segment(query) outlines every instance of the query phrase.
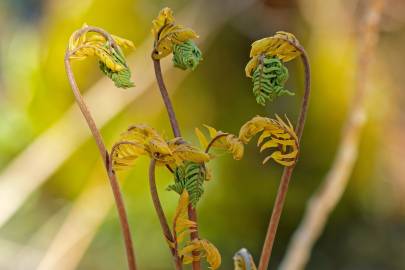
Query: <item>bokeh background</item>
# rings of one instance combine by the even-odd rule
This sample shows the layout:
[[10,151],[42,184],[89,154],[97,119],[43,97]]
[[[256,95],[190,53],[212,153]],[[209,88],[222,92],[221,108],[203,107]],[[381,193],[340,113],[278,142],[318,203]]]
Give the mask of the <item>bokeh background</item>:
[[[271,265],[274,270],[281,260],[291,236],[301,220],[307,201],[323,180],[333,161],[355,85],[360,23],[368,1],[352,0],[241,0],[237,1],[81,0],[0,0],[0,270],[57,269],[82,269],[102,270],[127,268],[120,229],[104,169],[94,142],[77,109],[65,75],[63,57],[69,35],[85,22],[101,27],[117,35],[133,40],[138,48],[128,56],[136,87],[128,90],[115,89],[112,83],[103,77],[93,60],[73,64],[78,82],[88,101],[108,145],[112,145],[122,131],[133,123],[147,123],[170,137],[171,131],[154,79],[150,56],[152,43],[150,31],[151,21],[162,7],[171,6],[179,23],[192,26],[200,35],[199,42],[205,59],[193,73],[172,69],[169,59],[164,61],[165,76],[184,135],[189,140],[195,142],[194,127],[208,124],[228,132],[237,132],[242,124],[255,115],[288,114],[290,119],[296,119],[303,85],[302,67],[299,62],[287,63],[291,74],[287,87],[298,94],[292,98],[283,97],[265,107],[257,105],[251,93],[251,81],[243,75],[251,42],[280,30],[294,32],[309,53],[313,72],[313,89],[307,125],[304,134],[300,161],[295,172],[280,225]],[[359,157],[349,184],[341,202],[332,214],[323,234],[315,246],[307,269],[405,269],[405,155],[404,78],[403,74],[405,31],[405,2],[392,0],[387,2],[382,18],[380,38],[371,70],[367,122],[361,140]],[[210,163],[214,179],[206,184],[206,192],[199,206],[200,233],[222,251],[224,269],[232,269],[232,255],[242,247],[247,247],[258,259],[282,168],[274,164],[261,165],[263,156],[250,144],[243,160],[237,162],[225,155]],[[140,159],[132,171],[119,174],[129,214],[140,269],[155,270],[171,269],[170,257],[152,206],[147,185],[148,159]],[[158,171],[158,186],[167,214],[171,217],[177,203],[177,195],[164,189],[172,179],[163,169]]]

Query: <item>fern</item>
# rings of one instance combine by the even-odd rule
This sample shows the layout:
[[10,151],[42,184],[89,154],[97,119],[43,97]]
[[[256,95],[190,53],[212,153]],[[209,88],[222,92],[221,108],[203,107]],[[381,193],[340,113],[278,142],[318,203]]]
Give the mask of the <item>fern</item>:
[[194,70],[202,59],[202,54],[198,47],[196,45],[192,40],[187,40],[186,42],[179,44],[175,44],[173,50],[173,62],[174,66],[179,68],[183,70],[189,69]]
[[276,96],[281,96],[285,94],[289,95],[293,95],[295,94],[285,89],[284,90],[284,85],[288,78],[288,70],[283,64],[281,60],[276,57],[261,56],[259,64],[253,73],[252,79],[253,85],[253,92],[256,98],[257,103],[264,106],[267,100],[273,101]]
[[179,166],[175,168],[174,175],[174,179],[175,183],[168,186],[167,190],[172,190],[181,195],[185,189],[188,192],[190,197],[190,201],[193,207],[195,207],[197,203],[200,199],[204,192],[203,184],[206,179],[206,170],[203,164],[196,163],[192,162],[185,162],[184,165]]
[[134,86],[134,84],[131,80],[131,73],[129,68],[128,68],[124,58],[123,57],[121,52],[117,50],[113,50],[112,57],[114,61],[115,62],[120,64],[125,67],[125,68],[119,71],[114,71],[107,66],[104,62],[100,61],[99,62],[99,67],[102,72],[113,81],[115,85],[119,88],[123,88],[124,89],[129,88]]

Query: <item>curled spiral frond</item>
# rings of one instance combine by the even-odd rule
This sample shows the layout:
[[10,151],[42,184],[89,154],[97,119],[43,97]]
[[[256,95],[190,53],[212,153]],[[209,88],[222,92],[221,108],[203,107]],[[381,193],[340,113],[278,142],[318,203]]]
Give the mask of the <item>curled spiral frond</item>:
[[173,168],[182,164],[186,161],[190,161],[198,163],[203,163],[210,160],[210,156],[180,138],[173,139],[168,142],[154,129],[146,125],[134,125],[121,135],[120,139],[113,147],[111,152],[112,164],[114,169],[124,169],[133,165],[137,158],[143,155],[147,155],[151,158],[156,160],[156,165],[167,165]]
[[180,44],[175,44],[173,50],[173,62],[174,66],[184,70],[189,69],[194,70],[202,59],[202,54],[198,47],[196,45],[192,40],[189,40],[185,42]]
[[287,124],[276,114],[276,119],[272,119],[259,116],[254,117],[243,125],[240,130],[239,139],[245,144],[249,142],[256,134],[261,133],[261,134],[258,140],[258,146],[262,145],[260,149],[261,152],[268,149],[273,149],[272,153],[264,159],[263,164],[272,159],[276,162],[284,166],[291,166],[295,164],[299,149],[297,136],[291,123],[286,116]]
[[[207,240],[203,239],[197,239],[190,241],[186,241],[187,236],[192,232],[197,231],[197,224],[193,221],[189,220],[187,216],[187,210],[189,202],[189,197],[188,193],[185,189],[181,194],[176,210],[173,221],[173,229],[174,242],[170,242],[171,246],[176,249],[179,256],[183,264],[189,264],[194,261],[198,261],[205,257],[210,267],[210,268],[214,270],[219,268],[221,264],[221,256],[217,248]],[[193,255],[193,251],[200,251],[198,256]]]
[[124,88],[128,88],[134,86],[130,79],[131,73],[126,63],[126,61],[120,47],[135,49],[134,45],[131,41],[112,35],[109,37],[115,42],[114,46],[107,38],[107,37],[97,32],[91,32],[92,27],[85,24],[82,28],[73,33],[71,37],[70,37],[68,49],[70,53],[70,60],[83,60],[91,56],[96,56],[99,60],[99,66],[102,72],[110,78],[114,82],[117,87]]
[[[190,49],[186,47],[191,45],[189,44],[183,44],[193,39],[198,38],[198,35],[190,28],[175,24],[172,10],[166,7],[160,11],[159,15],[152,22],[152,33],[155,39],[154,48],[152,54],[152,58],[156,60],[162,59],[174,51],[175,47],[181,45],[180,48],[176,48],[177,51]],[[193,68],[201,59],[201,53],[194,43],[195,48],[191,52],[197,55],[191,55],[186,58],[180,56],[182,55],[177,55],[173,61],[179,65],[179,67],[187,67],[191,65]],[[191,56],[194,62],[192,63],[182,62],[182,61],[191,59]],[[199,52],[200,56],[196,57]]]
[[243,248],[236,252],[233,258],[234,262],[234,270],[257,270],[257,269],[252,256],[247,249]]
[[292,60],[302,53],[295,47],[301,46],[293,34],[285,32],[279,31],[274,36],[261,39],[254,42],[251,49],[250,54],[251,59],[247,64],[245,68],[245,73],[247,77],[251,77],[253,82],[253,92],[258,103],[264,106],[267,99],[271,101],[277,96],[286,95],[293,95],[293,93],[284,89],[284,85],[288,77],[288,71],[283,63]]
[[179,166],[175,168],[174,173],[174,184],[168,186],[167,190],[172,190],[181,195],[185,189],[188,193],[190,202],[194,208],[200,199],[204,192],[204,182],[207,178],[206,171],[204,164],[191,162],[185,162],[184,165]]
[[238,160],[242,159],[244,152],[244,146],[242,142],[238,137],[234,135],[229,133],[225,133],[221,131],[218,131],[214,128],[207,125],[203,125],[208,129],[210,138],[208,141],[207,137],[201,132],[201,130],[196,127],[195,132],[203,148],[207,150],[211,147],[219,149],[223,149],[232,154],[234,159]]
[[264,56],[259,59],[259,64],[253,73],[252,79],[253,85],[253,92],[256,98],[256,102],[264,106],[267,100],[272,101],[276,97],[284,95],[293,95],[295,94],[285,89],[284,90],[284,85],[288,78],[288,70],[278,58],[272,57],[264,57]]

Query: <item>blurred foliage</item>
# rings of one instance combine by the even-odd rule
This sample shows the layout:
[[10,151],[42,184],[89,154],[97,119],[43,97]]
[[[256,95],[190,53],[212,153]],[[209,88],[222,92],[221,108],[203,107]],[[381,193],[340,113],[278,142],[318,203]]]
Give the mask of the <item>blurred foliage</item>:
[[[244,67],[249,58],[250,45],[252,41],[282,30],[294,33],[308,50],[313,70],[313,90],[307,125],[304,133],[300,158],[292,181],[277,238],[271,268],[275,268],[281,259],[290,237],[299,222],[308,199],[325,175],[333,159],[353,88],[358,15],[363,5],[349,1],[260,1],[237,14],[220,29],[211,34],[207,46],[201,47],[205,59],[188,75],[173,95],[175,110],[186,139],[197,144],[193,128],[205,124],[236,134],[242,124],[256,115],[272,115],[285,112],[295,124],[303,83],[302,66],[294,62],[286,64],[290,71],[290,78],[285,87],[297,94],[290,98],[281,97],[274,103],[259,107],[251,93],[251,81],[244,76]],[[70,34],[87,22],[134,41],[137,47],[150,36],[151,21],[160,9],[169,4],[176,13],[192,1],[101,0],[46,1],[42,0],[1,0],[0,9],[0,170],[4,168],[39,135],[60,119],[74,101],[65,74],[63,58]],[[370,102],[370,117],[363,138],[355,171],[342,201],[331,217],[325,232],[316,246],[307,269],[404,269],[405,209],[399,206],[393,191],[404,197],[405,189],[396,188],[404,177],[396,179],[390,169],[387,149],[396,148],[399,140],[386,140],[387,133],[395,126],[400,134],[404,134],[402,65],[405,55],[400,45],[405,38],[405,23],[396,10],[388,9],[385,19],[388,26],[383,31],[372,85],[376,98]],[[215,244],[222,254],[222,269],[232,269],[232,255],[242,247],[246,247],[258,258],[282,168],[274,164],[261,166],[262,155],[258,154],[254,145],[248,145],[243,161],[234,161],[228,154],[208,164],[214,177],[205,185],[205,194],[199,204],[199,222],[201,234]],[[0,269],[33,269],[40,260],[73,204],[89,186],[108,185],[94,142],[89,138],[48,180],[0,230]],[[147,182],[148,158],[142,158],[130,172],[119,172],[120,179],[126,179],[124,188],[140,269],[169,269],[170,257],[150,200]],[[125,269],[124,251],[116,213],[113,208],[98,229],[95,238],[76,269]],[[109,147],[130,124],[146,123],[164,134],[171,134],[166,112],[161,109],[154,113],[162,102],[154,86],[106,125],[102,131]],[[84,91],[103,76],[94,61],[73,64],[79,85]],[[164,190],[172,180],[172,176],[162,169],[157,172],[159,192],[168,215],[172,218],[179,195]],[[203,1],[188,19],[195,19],[205,13],[221,17],[220,1]],[[143,63],[139,62],[132,75],[135,83],[142,77]],[[393,1],[398,9],[405,11],[402,1]],[[18,268],[15,264],[24,262],[30,267]],[[171,73],[174,77],[186,71],[176,70]],[[389,67],[393,74],[387,74],[385,67]],[[23,257],[28,248],[30,256]],[[151,61],[147,54],[144,61]],[[112,91],[119,91],[111,84]],[[125,91],[137,91],[136,87]]]

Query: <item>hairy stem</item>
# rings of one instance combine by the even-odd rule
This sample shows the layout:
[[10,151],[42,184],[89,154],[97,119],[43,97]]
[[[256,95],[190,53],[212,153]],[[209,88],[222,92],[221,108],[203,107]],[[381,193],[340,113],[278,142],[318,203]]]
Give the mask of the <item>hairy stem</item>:
[[[161,69],[160,60],[153,59],[155,73],[159,89],[167,111],[173,132],[175,137],[181,137],[181,133],[170,98],[166,87],[163,78]],[[197,224],[197,213],[195,208],[189,203],[188,210],[188,215],[189,219]],[[197,261],[193,261],[192,266],[193,270],[201,270],[201,264],[199,260]],[[190,235],[191,240],[195,240],[199,239],[198,224],[197,229],[193,232]],[[197,257],[199,254],[199,252],[193,252],[193,255]]]
[[[269,264],[273,246],[278,226],[282,212],[290,181],[295,165],[295,163],[293,166],[285,167],[281,178],[274,205],[262,250],[258,270],[266,270]],[[290,42],[286,40],[288,42],[301,52],[301,60],[303,64],[305,75],[305,86],[304,95],[302,99],[301,108],[297,123],[295,130],[298,138],[298,143],[300,143],[304,128],[308,109],[310,92],[310,67],[308,57],[306,52],[302,46]]]
[[351,108],[347,116],[338,150],[331,168],[317,191],[310,199],[302,220],[299,226],[295,232],[287,249],[286,254],[279,268],[283,270],[297,270],[304,269],[310,257],[311,251],[318,238],[321,235],[330,214],[336,206],[342,195],[350,178],[355,163],[357,159],[359,142],[361,138],[361,132],[365,123],[366,113],[365,103],[369,93],[367,85],[370,79],[369,73],[370,61],[373,57],[373,53],[378,37],[378,29],[383,8],[384,0],[375,0],[371,2],[367,12],[360,44],[360,51],[358,57],[355,93],[352,102]]
[[[170,230],[167,220],[160,201],[157,190],[155,178],[155,166],[156,162],[153,158],[150,163],[149,172],[149,181],[150,191],[153,203],[164,235],[169,243],[175,243],[174,237]],[[180,259],[177,253],[177,249],[169,245],[169,247],[172,254],[176,269],[177,270],[182,270],[182,264]]]
[[[78,105],[89,127],[97,145],[108,175],[109,181],[114,197],[117,209],[123,235],[127,257],[128,267],[131,270],[135,270],[137,269],[136,265],[135,254],[131,237],[130,228],[124,203],[118,182],[114,171],[112,170],[109,155],[107,151],[101,135],[89,110],[82,96],[75,80],[69,59],[74,51],[69,51],[69,48],[66,52],[64,61],[68,79]],[[94,27],[86,27],[76,32],[75,34],[76,38],[85,32],[96,32],[102,34],[110,42],[111,46],[116,46],[115,43],[109,34],[104,30]]]

